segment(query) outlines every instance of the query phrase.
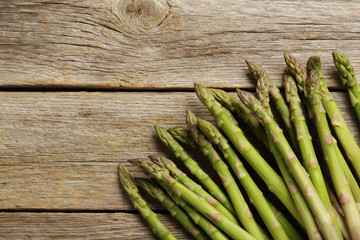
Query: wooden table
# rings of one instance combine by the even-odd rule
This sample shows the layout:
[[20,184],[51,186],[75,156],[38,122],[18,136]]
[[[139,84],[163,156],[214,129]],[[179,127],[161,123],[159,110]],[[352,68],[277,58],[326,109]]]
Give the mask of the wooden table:
[[[360,1],[271,1],[225,0],[221,1],[203,0],[115,0],[89,1],[5,0],[0,2],[0,173],[0,239],[156,239],[119,186],[116,165],[129,159],[159,153],[170,154],[155,137],[153,125],[158,124],[164,127],[185,126],[185,109],[189,108],[199,116],[212,119],[193,92],[193,82],[231,90],[237,88],[254,89],[255,83],[248,75],[245,59],[261,63],[277,86],[282,86],[282,74],[285,66],[282,55],[284,50],[291,51],[304,65],[309,56],[316,54],[321,56],[326,80],[358,142],[360,138],[359,126],[346,93],[342,87],[331,57],[332,50],[341,50],[349,56],[355,69],[360,77]],[[153,199],[146,197],[168,227],[181,239],[190,238]],[[211,171],[208,163],[201,157],[202,166]],[[133,173],[139,174],[134,167],[129,167]]]

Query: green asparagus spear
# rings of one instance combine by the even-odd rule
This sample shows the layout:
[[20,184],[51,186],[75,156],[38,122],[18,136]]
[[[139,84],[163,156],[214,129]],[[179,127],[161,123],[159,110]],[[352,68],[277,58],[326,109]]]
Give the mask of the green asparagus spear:
[[264,145],[268,147],[268,143],[266,139],[266,135],[264,129],[258,120],[248,108],[244,105],[237,99],[226,92],[222,90],[218,89],[210,89],[214,97],[222,106],[226,108],[234,114],[239,118],[246,124],[247,124],[258,139],[263,142]]
[[[229,195],[235,209],[237,213],[237,215],[245,229],[246,230],[255,237],[259,239],[263,239],[262,233],[259,229],[247,204],[231,173],[228,168],[228,167],[223,161],[210,142],[206,140],[206,137],[198,130],[197,125],[197,120],[194,114],[187,110],[187,120],[191,117],[191,122],[187,121],[189,128],[194,140],[199,146],[201,150],[204,154],[210,161],[217,172],[223,184]],[[273,217],[270,222],[273,224]],[[285,233],[285,240],[287,237]]]
[[171,176],[194,192],[195,193],[203,197],[214,207],[230,220],[234,222],[235,224],[239,224],[236,218],[222,205],[198,184],[196,183],[177,167],[175,163],[168,159],[163,157],[159,157],[149,156],[149,157],[153,162],[157,164],[163,168],[168,170]]
[[134,206],[140,213],[146,221],[150,226],[155,234],[161,239],[166,240],[177,240],[166,227],[162,223],[158,218],[156,214],[149,208],[147,204],[142,198],[139,193],[138,189],[131,175],[127,169],[123,164],[119,164],[119,175],[121,184],[131,200]]
[[[286,63],[287,63],[288,69],[296,80],[298,89],[301,94],[304,95],[304,91],[306,88],[304,89],[304,83],[306,82],[308,75],[305,68],[292,56],[285,52],[284,55]],[[345,172],[346,176],[348,179],[351,190],[355,199],[357,203],[360,203],[360,189],[355,178],[352,173],[347,164],[344,158],[337,145],[336,146],[336,150],[339,156],[343,169]],[[310,108],[311,103],[305,98],[306,105],[305,105],[308,109],[308,114],[311,120],[312,118],[312,112]]]
[[302,166],[283,134],[280,128],[274,120],[272,116],[268,114],[257,99],[250,94],[243,93],[241,96],[244,103],[258,115],[265,127],[270,133],[275,144],[284,159],[287,166],[294,177],[301,191],[305,197],[316,219],[320,229],[325,239],[341,239],[336,228],[332,222],[331,218],[312,183],[306,171]]
[[[317,227],[315,220],[309,207],[305,199],[299,190],[295,181],[289,170],[286,165],[285,161],[278,149],[268,129],[265,129],[267,137],[269,143],[270,149],[276,161],[281,173],[290,192],[297,208],[303,221],[306,230],[310,239],[312,240],[319,239],[323,239]],[[257,94],[264,109],[270,116],[273,116],[271,111],[270,106],[268,101],[269,89],[264,87],[263,88],[264,84],[257,84]],[[237,90],[238,96],[242,100],[244,92],[239,90]],[[259,78],[258,82],[263,80]]]
[[160,139],[167,147],[170,150],[174,153],[176,157],[182,161],[187,168],[203,185],[210,193],[214,197],[232,213],[235,214],[235,211],[229,199],[217,184],[210,178],[208,174],[203,171],[199,166],[197,162],[191,158],[177,141],[165,130],[158,126],[155,126],[156,133]]
[[358,184],[350,169],[345,160],[337,144],[336,144],[335,148],[340,161],[340,163],[345,174],[348,180],[348,183],[349,185],[355,200],[357,204],[360,204],[360,189]]
[[[284,85],[286,97],[287,101],[289,104],[291,115],[291,119],[296,129],[296,133],[300,148],[303,162],[303,165],[309,174],[310,178],[320,197],[323,203],[329,212],[330,213],[331,206],[329,196],[326,187],[323,175],[320,168],[314,148],[312,142],[312,138],[308,130],[304,115],[303,116],[301,105],[301,101],[297,89],[295,81],[288,72],[285,72],[284,77]],[[335,214],[333,220],[336,226],[336,218]]]
[[224,132],[235,147],[249,163],[252,167],[264,181],[267,185],[269,190],[274,193],[295,218],[301,223],[301,219],[290,193],[283,180],[271,167],[251,144],[244,135],[242,131],[238,126],[236,121],[234,122],[225,110],[214,98],[211,92],[206,88],[195,83],[195,88],[197,95],[201,101],[209,110],[216,120],[218,125]]
[[296,81],[299,93],[303,93],[304,89],[305,85],[304,87],[305,81],[306,81],[308,76],[306,68],[299,63],[296,58],[291,55],[287,52],[284,52],[284,58],[287,65],[287,67],[289,71]]
[[312,70],[306,83],[307,93],[307,97],[311,103],[311,109],[312,109],[318,135],[325,157],[326,162],[328,167],[337,196],[339,198],[341,206],[344,212],[347,225],[352,239],[360,239],[360,216],[350,188],[341,166],[336,149],[336,141],[334,141],[326,117],[326,111],[322,104],[320,90],[320,84],[317,71],[316,70]]
[[329,184],[326,184],[327,192],[328,190],[330,200],[332,205],[339,224],[339,229],[340,227],[343,236],[346,240],[350,239],[350,234],[347,228],[346,223],[344,217],[344,213],[341,207],[335,194],[330,188],[328,185]]
[[[194,222],[204,230],[212,240],[228,240],[227,236],[201,214],[191,206],[185,201],[184,200],[180,198],[163,183],[162,182],[155,179],[158,184],[164,189],[175,203],[183,208]],[[157,171],[165,171],[167,175],[171,173],[165,168],[163,168],[157,165],[153,165],[153,167],[157,169]],[[142,162],[138,160],[129,160],[132,164],[137,166],[142,170],[138,164]]]
[[172,136],[173,138],[179,142],[186,144],[192,147],[192,148],[196,148],[197,146],[197,145],[193,139],[190,132],[186,129],[181,127],[175,127],[168,129],[168,131]]
[[284,52],[284,58],[287,65],[287,69],[291,74],[295,80],[297,84],[297,88],[299,92],[303,98],[305,102],[305,106],[309,117],[311,121],[312,119],[312,112],[310,108],[310,104],[304,96],[304,91],[306,91],[306,89],[304,85],[306,80],[308,76],[306,68],[298,62],[296,58],[286,52]]
[[196,194],[169,175],[164,172],[160,171],[153,167],[156,164],[150,161],[141,160],[141,162],[136,164],[144,171],[148,173],[151,177],[160,181],[170,188],[176,195],[184,200],[193,207],[206,217],[213,223],[220,228],[233,239],[242,240],[255,240],[255,238],[243,229],[238,225],[234,223],[227,218],[210,204],[206,200],[206,199]]
[[324,81],[321,66],[320,57],[314,56],[310,57],[307,63],[307,67],[308,71],[316,70],[320,84],[320,90],[322,103],[325,108],[327,114],[329,118],[337,136],[347,156],[353,165],[356,172],[359,181],[360,177],[360,149],[355,140],[353,135],[347,125],[341,113],[338,108],[336,103],[332,95],[328,89]]
[[263,67],[258,64],[252,62],[246,61],[246,63],[251,73],[257,82],[256,89],[256,93],[260,101],[265,108],[270,108],[270,99],[269,95],[270,89],[270,79]]
[[[211,143],[206,140],[204,135],[199,132],[196,128],[197,125],[201,132],[205,134],[210,140],[216,144],[223,153],[224,158],[225,158],[233,170],[251,200],[252,204],[254,205],[261,217],[270,233],[274,239],[287,239],[288,237],[283,228],[277,219],[264,196],[261,191],[257,186],[248,173],[243,164],[237,156],[235,152],[228,143],[226,138],[209,122],[200,118],[195,119],[197,118],[191,113],[189,111],[187,116],[189,128],[192,133],[195,132],[193,135],[198,135],[199,139],[204,145],[206,144],[211,145]],[[211,149],[205,149],[209,151]]]
[[343,84],[348,90],[348,95],[349,93],[351,103],[354,108],[357,115],[359,122],[360,120],[360,87],[355,77],[355,73],[353,68],[347,56],[344,54],[340,52],[333,52],[333,60],[338,71]]
[[163,184],[160,184],[168,193],[175,202],[184,209],[194,222],[204,230],[212,240],[228,240],[228,237],[221,231],[212,223],[208,220],[200,213],[196,210],[190,205],[186,202],[177,196]]
[[[350,236],[350,234],[347,228],[346,223],[344,217],[339,211],[340,210],[335,209],[334,211],[337,218],[337,221],[342,234],[344,239],[346,240],[351,239]],[[333,208],[335,207],[333,204]]]
[[204,240],[208,239],[207,235],[202,232],[198,227],[188,216],[179,206],[175,204],[175,203],[163,190],[152,183],[151,181],[143,179],[137,179],[136,181],[140,187],[144,189],[147,193],[158,200],[163,206],[167,208],[171,215],[173,217],[192,235],[195,239]]
[[280,93],[280,91],[271,81],[269,77],[263,67],[257,64],[252,62],[246,61],[249,69],[252,74],[257,81],[257,94],[259,98],[263,105],[266,104],[268,105],[267,108],[269,108],[269,99],[268,94],[261,94],[264,92],[270,93],[271,98],[275,103],[277,109],[282,117],[284,123],[290,138],[293,147],[298,156],[300,155],[300,151],[297,140],[296,135],[295,129],[290,120],[290,112],[288,107],[284,99]]
[[283,228],[288,236],[292,239],[290,240],[303,240],[304,238],[303,234],[300,233],[295,227],[286,217],[283,213],[274,206],[271,202],[267,200],[269,205],[275,216],[280,223]]
[[271,151],[276,161],[282,175],[286,183],[298,210],[303,221],[302,222],[307,232],[308,236],[310,240],[318,240],[323,239],[316,224],[313,214],[306,201],[306,200],[299,189],[296,182],[294,178],[291,174],[287,166],[286,165],[285,161],[275,143],[269,131],[267,132],[269,143],[271,147]]

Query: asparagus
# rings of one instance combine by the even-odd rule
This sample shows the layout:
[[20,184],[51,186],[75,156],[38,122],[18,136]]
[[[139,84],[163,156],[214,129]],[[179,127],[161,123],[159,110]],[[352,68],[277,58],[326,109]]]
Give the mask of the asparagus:
[[[286,63],[287,63],[288,69],[295,79],[297,83],[298,90],[304,95],[304,90],[306,91],[306,88],[304,89],[304,84],[307,79],[308,75],[305,68],[292,56],[285,52],[284,55]],[[351,190],[357,203],[360,203],[360,189],[355,178],[352,173],[347,164],[344,158],[337,145],[336,146],[336,150],[340,159],[342,167],[345,172],[347,179],[348,179]],[[305,97],[306,106],[308,109],[308,113],[311,119],[312,119],[312,113],[310,109],[309,108],[311,104]]]
[[337,218],[338,223],[342,233],[344,239],[350,239],[350,235],[347,228],[344,217],[344,214],[342,209],[338,201],[336,196],[332,190],[330,188],[328,184],[326,184],[327,192],[328,190],[330,200]]
[[304,238],[303,234],[300,233],[294,226],[286,217],[283,213],[279,210],[269,201],[268,200],[268,204],[273,212],[275,216],[280,223],[283,228],[288,236],[292,239],[290,240],[303,240]]
[[293,176],[291,174],[287,166],[286,165],[285,161],[275,143],[269,131],[267,131],[268,139],[271,146],[271,151],[276,161],[282,175],[288,187],[293,198],[299,213],[303,221],[302,222],[307,232],[309,239],[314,240],[318,240],[323,239],[316,224],[313,214],[306,201],[306,200],[300,191]]
[[292,122],[296,129],[296,133],[300,149],[303,162],[303,165],[309,174],[310,178],[322,201],[325,206],[330,214],[330,201],[323,175],[320,168],[314,148],[312,142],[312,138],[310,134],[300,105],[301,101],[298,93],[295,81],[288,72],[285,72],[284,77],[284,85],[286,97],[288,103],[290,108]]
[[168,171],[171,176],[194,192],[195,193],[203,197],[214,207],[223,214],[230,220],[234,222],[235,224],[239,224],[236,218],[222,205],[214,198],[199,185],[196,183],[177,167],[175,163],[168,159],[163,157],[159,157],[149,156],[149,157],[152,161]]
[[175,218],[194,238],[200,240],[204,240],[208,239],[207,235],[202,232],[198,227],[188,216],[168,195],[161,189],[148,180],[142,179],[137,179],[136,181],[140,187],[144,189],[149,195],[156,199],[170,212],[171,216]]
[[341,166],[336,149],[336,141],[334,141],[326,118],[326,111],[322,104],[320,90],[320,84],[317,71],[316,70],[312,70],[306,83],[307,91],[308,95],[306,97],[310,100],[318,135],[325,157],[326,162],[329,169],[333,184],[338,198],[345,215],[345,219],[352,239],[360,239],[360,216],[350,188]]
[[252,74],[257,81],[257,94],[261,102],[267,106],[265,107],[269,107],[269,97],[261,93],[263,91],[270,93],[271,98],[275,103],[276,107],[280,114],[282,118],[290,138],[290,140],[295,151],[300,156],[300,151],[296,136],[295,127],[291,124],[290,117],[290,112],[288,107],[284,99],[280,93],[280,91],[271,81],[269,77],[263,67],[257,64],[252,62],[246,61],[249,69]]
[[[198,126],[201,132],[205,134],[211,141],[215,143],[218,148],[223,152],[223,155],[233,170],[235,174],[251,200],[252,204],[254,205],[257,210],[270,233],[274,239],[288,239],[288,237],[284,230],[282,226],[277,219],[264,196],[261,191],[248,173],[243,164],[237,156],[235,152],[228,143],[226,138],[209,122],[200,118],[196,119],[196,117],[190,113],[188,113],[188,123],[192,124],[192,128],[190,128],[192,133],[196,131],[196,126]],[[196,133],[192,135],[198,134],[199,138],[207,144],[212,145],[205,138],[205,136],[200,133]]]
[[196,148],[197,146],[197,145],[193,139],[190,132],[187,129],[179,127],[175,127],[168,129],[168,131],[172,136],[173,138],[179,142],[184,143],[192,147],[192,148]]
[[[180,198],[163,183],[162,182],[155,179],[160,186],[166,191],[171,198],[177,205],[182,207],[196,224],[202,228],[208,235],[211,239],[216,240],[228,240],[227,236],[201,214],[191,206],[185,201]],[[160,166],[154,165],[152,166],[159,170],[157,171],[165,171],[168,175],[169,171],[165,168],[160,169]],[[141,169],[138,165],[138,163],[142,161],[134,160],[129,160],[132,164],[136,165]]]
[[360,189],[358,184],[350,169],[345,160],[344,157],[340,151],[337,144],[335,146],[338,157],[339,157],[340,163],[345,174],[347,178],[348,182],[349,185],[355,200],[359,205],[360,203]]
[[222,90],[218,89],[210,89],[215,99],[222,105],[233,113],[239,118],[242,119],[243,122],[248,125],[257,138],[262,141],[264,145],[268,147],[268,143],[266,139],[266,135],[264,129],[258,120],[248,108],[244,105],[237,99],[226,92]]
[[348,90],[348,95],[349,93],[351,103],[354,108],[357,115],[359,122],[360,120],[360,87],[355,77],[355,75],[354,70],[347,56],[344,54],[340,52],[333,52],[333,60],[338,71],[340,75],[341,80],[343,84]]
[[269,94],[270,90],[270,81],[269,77],[263,67],[258,64],[252,62],[246,61],[247,67],[248,65],[249,70],[257,82],[256,89],[256,93],[260,101],[265,108],[270,108],[270,104],[269,106],[270,100]]
[[302,166],[283,134],[282,131],[274,120],[272,116],[268,114],[255,97],[250,94],[242,94],[242,101],[247,104],[249,108],[253,110],[258,115],[265,127],[269,131],[276,146],[284,159],[287,166],[294,177],[300,189],[307,201],[316,219],[320,229],[325,239],[341,239],[336,228],[332,222],[330,216],[322,202],[306,171]]
[[[237,213],[237,215],[245,229],[246,230],[255,237],[259,239],[263,239],[262,233],[259,229],[247,204],[231,173],[228,168],[228,167],[223,161],[212,145],[200,131],[197,127],[198,123],[196,117],[193,113],[188,110],[187,113],[187,123],[194,140],[199,146],[204,155],[208,158],[217,172],[223,184],[229,195],[235,209]],[[279,235],[280,239],[284,239],[283,237],[287,238],[286,234],[282,236],[280,232]],[[271,228],[273,224],[273,218],[271,218]],[[277,237],[276,233],[274,237]]]
[[242,131],[225,110],[214,98],[210,91],[206,88],[195,83],[195,87],[196,93],[201,101],[209,110],[216,120],[218,125],[224,132],[235,147],[249,163],[252,167],[264,181],[267,185],[269,190],[274,193],[295,218],[301,223],[301,219],[289,191],[286,186],[282,178],[278,175],[258,152],[250,143],[244,135]]
[[174,153],[176,157],[182,161],[187,168],[203,185],[210,193],[214,197],[232,213],[235,214],[233,207],[229,199],[216,183],[210,178],[208,174],[203,171],[199,166],[197,162],[191,158],[177,141],[166,131],[159,126],[155,126],[156,133],[161,140],[167,147],[170,150]]
[[155,163],[149,161],[143,160],[138,160],[139,162],[137,164],[141,169],[149,174],[153,178],[160,181],[171,189],[176,195],[184,200],[193,207],[206,217],[213,223],[220,228],[233,239],[244,240],[255,240],[255,238],[243,229],[238,225],[234,223],[227,218],[210,204],[206,200],[206,199],[196,194],[169,175],[164,172],[154,168]]
[[337,221],[342,234],[344,239],[346,240],[350,239],[350,234],[347,228],[344,217],[339,211],[340,210],[335,209],[335,211],[334,211],[337,218]]
[[299,92],[302,93],[304,92],[305,88],[304,84],[307,79],[308,76],[306,68],[299,63],[298,60],[287,52],[284,52],[284,58],[287,65],[287,68],[296,81]]
[[[297,208],[303,221],[306,230],[310,239],[323,239],[317,227],[315,220],[309,207],[304,197],[299,190],[297,185],[294,179],[286,165],[285,161],[271,136],[271,134],[267,128],[265,129],[270,147],[270,149],[276,161],[281,173],[290,192]],[[257,84],[257,94],[264,109],[270,116],[273,116],[270,107],[268,97],[269,93],[269,89],[263,86],[267,84]],[[237,90],[238,95],[242,100],[244,92]],[[260,77],[258,81],[263,82],[264,80]]]
[[228,240],[228,237],[214,225],[201,214],[186,202],[178,197],[170,190],[168,190],[164,184],[160,184],[168,193],[175,202],[184,209],[194,222],[204,230],[212,240]]
[[324,107],[333,127],[338,138],[347,156],[353,165],[355,170],[357,174],[358,179],[360,179],[360,149],[355,140],[353,135],[347,125],[343,117],[336,104],[332,95],[329,91],[324,81],[321,66],[320,57],[314,56],[310,57],[307,63],[307,67],[308,71],[316,70],[320,83],[321,100]]
[[133,179],[131,175],[127,169],[123,164],[119,164],[119,175],[121,184],[131,200],[134,206],[140,213],[146,221],[150,226],[155,234],[161,239],[166,240],[177,240],[166,227],[162,223],[158,218],[156,214],[148,207],[147,203],[143,200]]

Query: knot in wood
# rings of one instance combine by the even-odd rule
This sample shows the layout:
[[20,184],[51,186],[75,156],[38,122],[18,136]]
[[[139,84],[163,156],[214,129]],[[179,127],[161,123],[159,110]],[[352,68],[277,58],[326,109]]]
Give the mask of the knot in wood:
[[113,0],[112,12],[120,22],[125,31],[132,33],[145,33],[158,26],[161,25],[164,20],[169,13],[169,5],[166,0]]

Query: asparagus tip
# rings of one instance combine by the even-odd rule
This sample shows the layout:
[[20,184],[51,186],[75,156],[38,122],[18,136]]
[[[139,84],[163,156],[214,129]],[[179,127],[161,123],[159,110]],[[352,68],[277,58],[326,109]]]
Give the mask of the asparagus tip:
[[320,70],[321,68],[321,61],[319,56],[311,56],[308,60],[307,65],[306,63],[308,70],[309,71],[310,71],[314,69],[316,70]]

